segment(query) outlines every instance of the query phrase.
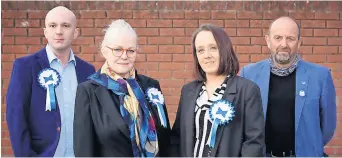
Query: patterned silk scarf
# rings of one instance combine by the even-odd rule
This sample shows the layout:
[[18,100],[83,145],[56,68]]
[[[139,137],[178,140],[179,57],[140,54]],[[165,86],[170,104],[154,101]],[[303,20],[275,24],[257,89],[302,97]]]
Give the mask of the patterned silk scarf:
[[276,67],[276,66],[272,58],[272,55],[269,60],[270,60],[271,70],[272,73],[278,76],[287,76],[293,72],[294,72],[294,71],[297,67],[298,63],[300,60],[300,56],[297,54],[295,58],[295,60],[290,67],[286,68],[280,68]]
[[150,112],[147,106],[147,103],[145,95],[135,78],[135,70],[133,69],[131,70],[129,79],[124,79],[118,75],[105,63],[101,68],[101,72],[99,71],[89,78],[94,81],[111,90],[115,94],[119,96],[120,104],[120,112],[126,124],[129,126],[130,136],[134,157],[153,157],[157,154],[159,149],[155,124]]

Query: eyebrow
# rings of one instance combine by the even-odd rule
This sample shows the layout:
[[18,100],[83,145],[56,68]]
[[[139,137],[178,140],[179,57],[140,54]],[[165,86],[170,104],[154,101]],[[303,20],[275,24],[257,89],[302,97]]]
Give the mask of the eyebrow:
[[66,24],[71,25],[71,23],[64,22],[61,24]]
[[280,37],[278,36],[288,38],[290,37],[293,38],[297,38],[294,36],[289,35],[291,36],[285,36],[277,35],[272,36],[275,37],[277,36]]
[[[217,46],[217,44],[212,43],[208,43],[210,44],[207,44],[207,46]],[[202,45],[198,46],[198,49],[200,47],[204,47],[206,45]],[[196,46],[196,48],[197,48],[197,47]]]
[[[114,47],[118,47],[123,48],[123,46],[115,45],[111,45]],[[135,47],[134,47],[129,47],[126,49],[133,49],[131,48],[136,49]]]
[[[61,25],[66,24],[71,25],[71,23],[65,22],[60,23],[63,24]],[[55,22],[49,22],[48,25],[54,24],[58,24]]]

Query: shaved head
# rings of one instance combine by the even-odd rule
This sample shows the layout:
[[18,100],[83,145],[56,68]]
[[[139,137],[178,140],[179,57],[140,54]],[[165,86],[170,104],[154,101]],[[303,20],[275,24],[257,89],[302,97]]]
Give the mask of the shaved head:
[[44,34],[47,40],[49,45],[55,53],[58,52],[62,52],[66,53],[70,52],[72,41],[76,39],[78,35],[79,30],[76,26],[76,17],[74,13],[67,8],[62,6],[59,6],[54,8],[48,12],[45,19],[45,23]]
[[301,34],[300,33],[300,26],[295,20],[290,17],[285,16],[281,16],[283,17],[280,17],[276,19],[270,24],[268,33],[270,36],[271,30],[272,32],[273,27],[279,28],[280,27],[284,27],[284,24],[293,26],[297,27],[298,31],[298,39],[299,39]]
[[70,10],[67,8],[63,6],[59,6],[54,8],[48,12],[45,18],[45,25],[47,28],[47,24],[52,20],[57,17],[62,17],[64,18],[76,27],[76,17],[74,13]]

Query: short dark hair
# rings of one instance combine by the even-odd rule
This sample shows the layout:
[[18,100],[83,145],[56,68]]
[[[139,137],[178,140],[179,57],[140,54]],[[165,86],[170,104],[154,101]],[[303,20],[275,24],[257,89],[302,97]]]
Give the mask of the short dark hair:
[[198,81],[206,81],[206,75],[205,73],[199,64],[197,57],[195,42],[197,36],[199,32],[204,31],[210,31],[213,35],[216,42],[219,50],[219,54],[220,58],[219,67],[217,71],[217,75],[228,75],[228,74],[232,75],[236,75],[239,71],[239,64],[238,59],[235,53],[233,48],[232,43],[228,35],[222,28],[209,24],[205,24],[200,26],[200,28],[195,31],[192,38],[192,46],[194,61],[194,74]]

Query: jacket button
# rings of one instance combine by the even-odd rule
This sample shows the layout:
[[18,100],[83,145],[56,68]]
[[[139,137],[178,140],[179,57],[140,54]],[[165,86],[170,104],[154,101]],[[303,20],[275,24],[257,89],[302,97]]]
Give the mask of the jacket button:
[[61,128],[59,127],[58,126],[57,131],[60,132]]

